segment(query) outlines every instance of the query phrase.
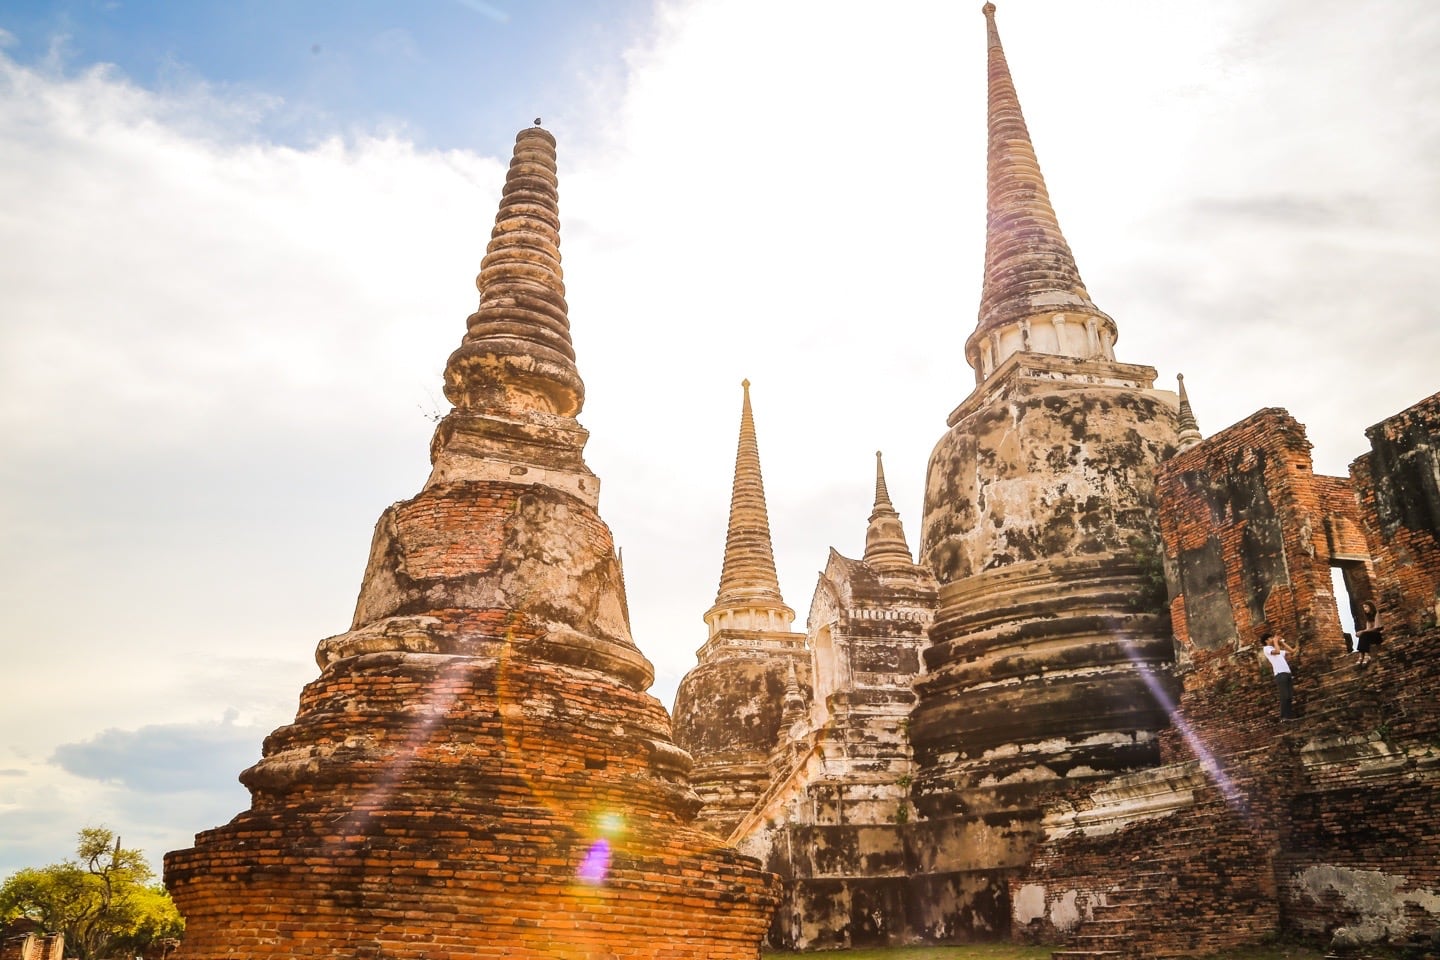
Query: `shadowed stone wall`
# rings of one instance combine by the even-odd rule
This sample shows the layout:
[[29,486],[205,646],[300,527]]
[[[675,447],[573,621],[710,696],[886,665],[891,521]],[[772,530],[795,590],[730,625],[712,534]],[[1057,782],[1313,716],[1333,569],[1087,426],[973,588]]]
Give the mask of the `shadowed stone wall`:
[[1389,624],[1415,632],[1435,625],[1440,617],[1440,394],[1436,394],[1366,430],[1372,449],[1352,463],[1351,472],[1357,494],[1365,507],[1365,534],[1374,547],[1377,598]]

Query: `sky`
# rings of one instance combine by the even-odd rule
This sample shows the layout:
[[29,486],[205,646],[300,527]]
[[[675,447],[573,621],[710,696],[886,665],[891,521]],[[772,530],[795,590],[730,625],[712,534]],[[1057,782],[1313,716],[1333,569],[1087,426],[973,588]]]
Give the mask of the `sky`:
[[[10,2],[0,9],[0,670],[0,875],[69,857],[81,827],[106,825],[160,866],[161,856],[249,806],[236,775],[259,758],[263,736],[292,719],[319,640],[348,628],[377,516],[423,486],[445,359],[462,338],[514,134],[538,116],[559,141],[562,255],[601,512],[623,550],[635,642],[657,668],[653,693],[668,706],[699,645],[718,585],[744,378],[750,379],[780,585],[801,629],[829,548],[858,557],[873,496],[874,451],[883,449],[889,490],[916,546],[926,457],[975,381],[962,348],[977,319],[984,237],[985,33],[978,2],[818,0],[327,0]],[[1440,7],[1427,0],[1002,0],[997,21],[1052,199],[1093,300],[1119,324],[1118,359],[1155,366],[1166,390],[1182,372],[1202,432],[1212,433],[1264,407],[1282,406],[1309,429],[1317,472],[1342,476],[1366,447],[1363,429],[1439,390]]]

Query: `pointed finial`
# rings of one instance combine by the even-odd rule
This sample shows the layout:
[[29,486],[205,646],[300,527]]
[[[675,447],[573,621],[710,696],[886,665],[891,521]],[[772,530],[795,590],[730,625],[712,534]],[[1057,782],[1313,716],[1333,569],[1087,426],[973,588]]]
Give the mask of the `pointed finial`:
[[584,387],[576,368],[561,265],[555,139],[548,131],[532,127],[519,132],[486,253],[476,280],[481,299],[477,311],[468,318],[466,335],[447,363],[444,394],[460,410],[517,417],[541,414],[575,417],[583,407]]
[[988,2],[983,8],[987,23],[988,67],[987,227],[982,293],[977,326],[966,342],[965,354],[980,383],[1015,352],[1026,351],[1085,359],[1114,359],[1112,346],[1118,336],[1114,321],[1094,305],[1082,281],[1072,253],[1060,229],[1018,99],[994,18],[995,6]]
[[1183,374],[1177,374],[1179,401],[1178,434],[1177,436],[1178,450],[1183,451],[1199,443],[1203,439],[1191,407],[1185,387]]
[[890,507],[891,503],[888,493],[884,473],[882,451],[876,450],[876,475],[875,506],[877,510],[883,505]]
[[866,544],[862,560],[880,572],[888,574],[913,574],[915,569],[901,521],[889,498],[884,474],[882,452],[876,451],[876,473],[875,500],[866,533]]

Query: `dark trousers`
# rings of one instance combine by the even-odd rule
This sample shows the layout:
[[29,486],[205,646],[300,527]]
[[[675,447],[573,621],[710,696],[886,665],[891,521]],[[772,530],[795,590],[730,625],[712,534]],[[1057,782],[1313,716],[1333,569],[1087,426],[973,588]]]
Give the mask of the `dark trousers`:
[[1293,717],[1292,709],[1293,691],[1293,676],[1288,672],[1276,673],[1274,678],[1279,699],[1281,719],[1289,719]]

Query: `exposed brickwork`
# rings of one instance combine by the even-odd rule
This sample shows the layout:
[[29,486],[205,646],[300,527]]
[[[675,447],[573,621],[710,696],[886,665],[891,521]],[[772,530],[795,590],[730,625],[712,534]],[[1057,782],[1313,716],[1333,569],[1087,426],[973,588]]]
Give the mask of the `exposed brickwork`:
[[[1266,625],[1299,647],[1294,661],[1297,704],[1318,696],[1314,679],[1348,655],[1330,580],[1331,549],[1327,529],[1357,529],[1360,512],[1343,479],[1313,476],[1309,443],[1301,426],[1282,409],[1266,408],[1170,459],[1159,471],[1159,515],[1171,592],[1171,614],[1187,729],[1217,751],[1234,752],[1267,744],[1278,712],[1272,670],[1260,655],[1259,632]],[[1174,725],[1160,737],[1166,762],[1194,756],[1180,728]]]
[[[1064,958],[1191,956],[1252,944],[1279,934],[1414,947],[1440,957],[1440,802],[1440,658],[1435,657],[1440,583],[1440,393],[1366,431],[1373,448],[1343,477],[1315,476],[1306,430],[1281,408],[1267,408],[1203,441],[1182,384],[1178,405],[1154,388],[1155,370],[1115,359],[1116,324],[1090,301],[1048,200],[988,4],[991,129],[986,268],[979,323],[965,345],[978,387],[952,414],[929,463],[920,559],[939,583],[907,733],[915,768],[905,823],[859,825],[832,815],[852,810],[854,781],[826,782],[820,730],[772,784],[741,826],[788,883],[773,935],[816,945],[1074,935]],[[1331,576],[1340,570],[1348,602],[1377,601],[1388,638],[1366,667],[1350,654]],[[1273,674],[1259,647],[1266,628],[1293,644],[1298,718],[1281,723]],[[821,640],[811,610],[817,696],[824,696]]]
[[[1026,910],[1017,916],[1017,931],[1048,942],[1069,931],[1075,957],[1084,950],[1115,949],[1130,957],[1196,956],[1257,942],[1278,933],[1414,946],[1440,938],[1440,857],[1436,856],[1440,822],[1440,708],[1430,693],[1440,682],[1440,663],[1415,655],[1440,641],[1435,633],[1398,639],[1396,653],[1364,670],[1347,663],[1316,679],[1322,700],[1294,724],[1273,724],[1263,746],[1233,753],[1197,737],[1193,742],[1206,759],[1190,763],[1202,785],[1177,797],[1177,809],[1155,816],[1116,808],[1117,829],[1059,830],[1074,821],[1077,811],[1099,824],[1095,799],[1082,793],[1069,798],[1068,809],[1052,808],[1047,824],[1058,836],[1041,846],[1026,872],[1011,882],[1011,899]],[[1124,924],[1113,929],[1116,912],[1123,913]]]
[[1262,852],[1274,842],[1251,806],[1228,803],[1218,790],[1210,789],[1195,807],[1167,818],[1143,820],[1117,832],[1093,837],[1081,834],[1061,842],[1043,845],[1024,874],[1011,879],[1011,901],[1021,906],[1034,899],[1025,927],[1017,923],[1016,937],[1054,943],[1058,920],[1068,920],[1080,930],[1071,942],[1077,950],[1118,950],[1147,957],[1165,955],[1172,946],[1189,956],[1202,956],[1264,939],[1278,927],[1279,916],[1273,872]]
[[0,960],[61,960],[64,956],[64,947],[65,939],[63,934],[54,934],[19,933],[11,935],[7,934],[0,943]]
[[[186,937],[183,955],[333,956],[342,950],[375,957],[756,957],[755,945],[768,920],[770,889],[747,862],[681,824],[696,802],[681,780],[666,790],[636,790],[636,783],[654,783],[655,745],[636,733],[668,727],[660,705],[647,695],[620,689],[604,674],[529,661],[523,640],[514,637],[498,658],[373,653],[340,661],[305,689],[297,722],[267,739],[267,758],[302,749],[308,760],[273,770],[262,763],[244,775],[255,796],[253,807],[226,826],[199,836],[195,850],[167,857],[167,878],[190,916],[220,912],[246,917],[245,922],[197,926]],[[657,947],[655,930],[675,932]]]
[[1384,624],[1414,632],[1435,625],[1440,611],[1440,392],[1365,431],[1373,449],[1353,462],[1350,470],[1356,491],[1365,508],[1365,533],[1374,551],[1377,599]]

